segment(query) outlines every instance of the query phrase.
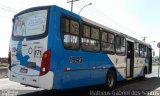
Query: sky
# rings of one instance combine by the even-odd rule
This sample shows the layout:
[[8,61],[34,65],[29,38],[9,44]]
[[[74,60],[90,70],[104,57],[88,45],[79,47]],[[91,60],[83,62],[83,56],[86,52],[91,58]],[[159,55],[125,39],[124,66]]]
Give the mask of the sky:
[[[155,51],[156,55],[160,55],[159,54],[157,46],[157,43],[160,42],[159,38],[160,34],[160,26],[159,28],[160,22],[160,0],[81,0],[74,2],[73,11],[73,12],[77,14],[78,14],[81,8],[87,4],[92,3],[92,5],[86,7],[81,11],[80,15],[94,21],[104,25],[128,35],[129,35],[142,41],[142,37],[147,37],[146,42],[152,45],[152,46]],[[9,46],[10,38],[12,30],[12,19],[15,14],[25,9],[38,6],[52,5],[56,5],[66,9],[70,11],[71,5],[71,4],[66,2],[68,1],[66,0],[0,0],[0,45],[0,57],[7,57],[8,55]]]

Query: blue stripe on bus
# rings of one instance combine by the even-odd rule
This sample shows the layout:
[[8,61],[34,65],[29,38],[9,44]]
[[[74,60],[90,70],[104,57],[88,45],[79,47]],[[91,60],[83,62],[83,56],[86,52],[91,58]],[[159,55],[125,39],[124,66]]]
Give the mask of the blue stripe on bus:
[[[17,51],[16,56],[17,60],[21,61],[20,62],[20,65],[23,66],[27,67],[28,61],[30,57],[31,56],[27,55],[23,56],[22,53],[22,41],[19,41],[17,47]],[[36,68],[30,68],[34,70],[40,71],[40,67],[36,65]],[[12,64],[11,68],[15,66],[16,66],[16,64]]]
[[20,65],[27,66],[28,62],[29,57],[30,59],[29,55],[27,55],[23,56],[22,53],[22,41],[19,41],[17,47],[17,51],[16,56],[18,61],[19,60],[20,61]]

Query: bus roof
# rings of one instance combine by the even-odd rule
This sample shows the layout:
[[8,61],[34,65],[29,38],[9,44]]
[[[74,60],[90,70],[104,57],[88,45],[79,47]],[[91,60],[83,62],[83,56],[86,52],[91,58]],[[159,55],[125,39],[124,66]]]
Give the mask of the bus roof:
[[81,16],[75,13],[69,11],[56,5],[51,5],[47,6],[40,6],[27,9],[20,12],[15,15],[16,16],[24,13],[29,11],[43,8],[47,7],[45,8],[50,7],[55,7],[62,10],[70,13],[71,14],[77,15],[77,16],[81,17],[83,21],[96,26],[103,30],[106,30],[107,32],[107,30],[112,32],[113,33],[117,35],[123,36],[134,41],[135,42],[137,42],[145,45],[151,48],[151,45],[146,43],[142,41],[132,37],[121,32],[113,29],[109,27],[103,25],[89,19]]

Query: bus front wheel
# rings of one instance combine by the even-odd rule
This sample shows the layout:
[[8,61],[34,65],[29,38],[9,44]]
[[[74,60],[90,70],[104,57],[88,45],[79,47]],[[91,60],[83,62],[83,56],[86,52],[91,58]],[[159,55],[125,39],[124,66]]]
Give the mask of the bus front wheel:
[[107,84],[107,88],[112,89],[113,89],[116,83],[116,74],[114,70],[109,70],[106,77]]

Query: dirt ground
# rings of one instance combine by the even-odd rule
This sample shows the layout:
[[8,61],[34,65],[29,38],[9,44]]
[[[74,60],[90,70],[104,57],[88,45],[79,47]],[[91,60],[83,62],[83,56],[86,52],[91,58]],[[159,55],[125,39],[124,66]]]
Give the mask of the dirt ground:
[[0,72],[0,79],[3,78],[7,78],[8,76],[7,77],[7,72]]

